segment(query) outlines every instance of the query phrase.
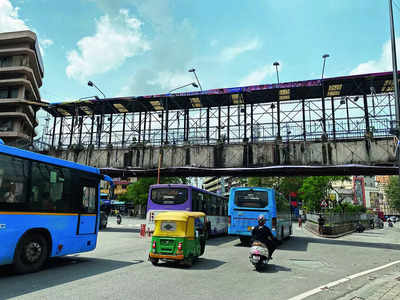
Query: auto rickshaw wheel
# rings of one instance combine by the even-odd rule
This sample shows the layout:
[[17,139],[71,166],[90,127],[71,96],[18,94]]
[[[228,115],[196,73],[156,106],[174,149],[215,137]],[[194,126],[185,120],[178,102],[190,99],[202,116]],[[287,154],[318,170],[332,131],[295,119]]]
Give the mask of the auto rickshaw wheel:
[[189,258],[185,258],[184,261],[184,265],[187,267],[191,267],[193,264],[193,257],[187,257]]
[[157,258],[150,258],[151,263],[155,266],[157,266],[159,262],[159,259]]

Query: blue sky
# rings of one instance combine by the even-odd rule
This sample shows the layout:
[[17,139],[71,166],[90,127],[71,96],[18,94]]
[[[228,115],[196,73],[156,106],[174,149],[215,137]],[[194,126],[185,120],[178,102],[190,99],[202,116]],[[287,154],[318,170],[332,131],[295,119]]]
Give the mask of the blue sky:
[[[0,32],[29,29],[38,34],[43,54],[45,73],[41,95],[43,100],[53,102],[78,99],[85,96],[101,95],[93,88],[87,86],[87,81],[92,80],[108,97],[159,94],[194,81],[194,75],[187,70],[195,67],[203,89],[270,83],[276,82],[276,74],[272,64],[275,60],[280,62],[279,72],[280,82],[321,78],[322,54],[331,54],[326,63],[325,77],[339,76],[391,70],[390,35],[388,1],[384,0],[255,0],[251,1],[235,0],[226,1],[206,0],[200,1],[178,0],[76,0],[66,1],[44,0],[0,0]],[[394,0],[396,35],[400,37],[400,0]],[[185,91],[196,89],[192,87]]]

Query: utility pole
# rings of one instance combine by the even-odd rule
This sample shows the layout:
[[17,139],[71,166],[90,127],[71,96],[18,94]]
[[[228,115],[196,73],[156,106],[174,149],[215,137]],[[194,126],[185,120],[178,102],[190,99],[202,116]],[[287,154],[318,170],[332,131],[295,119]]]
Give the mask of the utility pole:
[[400,180],[400,160],[399,141],[400,137],[399,120],[399,115],[400,111],[399,104],[398,78],[397,67],[397,63],[395,39],[394,21],[393,18],[392,0],[389,0],[390,27],[391,31],[391,38],[392,54],[393,76],[393,80],[395,96],[395,111],[396,115],[395,128],[391,127],[393,133],[397,136],[396,155],[397,160],[399,169],[399,182]]

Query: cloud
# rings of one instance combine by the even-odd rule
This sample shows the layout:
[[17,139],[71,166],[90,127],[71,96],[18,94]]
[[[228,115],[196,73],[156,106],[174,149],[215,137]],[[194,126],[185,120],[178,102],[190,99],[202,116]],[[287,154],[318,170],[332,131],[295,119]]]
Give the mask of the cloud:
[[238,56],[248,51],[251,51],[256,49],[260,47],[262,45],[261,44],[257,38],[247,42],[243,42],[239,45],[228,47],[223,49],[220,55],[221,60],[223,61],[227,61],[232,60]]
[[[357,67],[350,72],[350,75],[363,74],[378,72],[382,72],[389,71],[393,70],[392,65],[391,42],[392,41],[387,41],[383,46],[381,55],[378,60],[371,60],[367,62],[359,64]],[[400,37],[396,41],[396,47],[397,53],[400,48]],[[397,55],[397,60],[399,63],[399,55]]]
[[274,67],[270,64],[268,64],[252,72],[242,79],[239,83],[240,86],[244,86],[255,85],[263,83],[263,82],[268,75],[272,75],[275,71]]
[[113,69],[117,68],[129,58],[142,53],[150,49],[150,43],[143,38],[141,31],[141,27],[142,23],[137,19],[129,16],[128,10],[121,9],[117,15],[112,17],[108,15],[104,15],[96,23],[96,34],[93,36],[86,36],[77,42],[78,50],[72,50],[67,55],[67,59],[69,63],[66,69],[67,76],[81,81],[86,81],[88,77],[97,74],[101,74]]
[[10,1],[8,0],[0,0],[0,32],[8,32],[15,31],[26,30],[30,29],[28,27],[23,20],[19,18],[18,13],[19,8],[17,7],[13,7]]
[[52,40],[48,39],[43,39],[45,40],[41,40],[40,43],[43,48],[46,48],[54,44],[54,42]]

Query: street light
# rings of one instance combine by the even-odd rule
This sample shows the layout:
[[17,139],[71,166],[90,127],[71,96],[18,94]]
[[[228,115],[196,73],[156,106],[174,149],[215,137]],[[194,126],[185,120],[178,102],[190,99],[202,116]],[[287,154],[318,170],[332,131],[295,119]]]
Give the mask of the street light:
[[[323,65],[321,78],[322,96],[322,109],[324,114],[325,112],[325,106],[324,89],[324,85],[323,80],[324,72],[325,68],[326,60],[330,55],[329,54],[325,54],[322,56],[323,60]],[[323,115],[322,124],[323,128],[323,135],[325,139],[326,137],[326,124],[325,115]]]
[[196,80],[199,86],[201,91],[202,91],[202,88],[197,76],[197,75],[194,68],[190,69],[189,68],[188,72],[194,73]]
[[106,98],[105,94],[91,81],[88,81],[88,86],[95,87],[103,96],[103,98]]
[[278,66],[280,65],[279,62],[274,62],[273,65],[274,67],[275,65],[277,77],[277,82],[279,85],[279,81]]
[[171,93],[173,91],[186,87],[191,85],[196,88],[200,87],[195,83],[193,82],[188,84],[187,84],[173,89],[168,92]]
[[[281,136],[280,131],[280,101],[279,96],[278,94],[277,105],[277,139],[280,139]],[[281,65],[277,61],[273,63],[273,67],[274,65],[276,69],[277,81],[278,85],[279,85],[279,81],[278,66]],[[272,122],[273,124],[273,119]]]

